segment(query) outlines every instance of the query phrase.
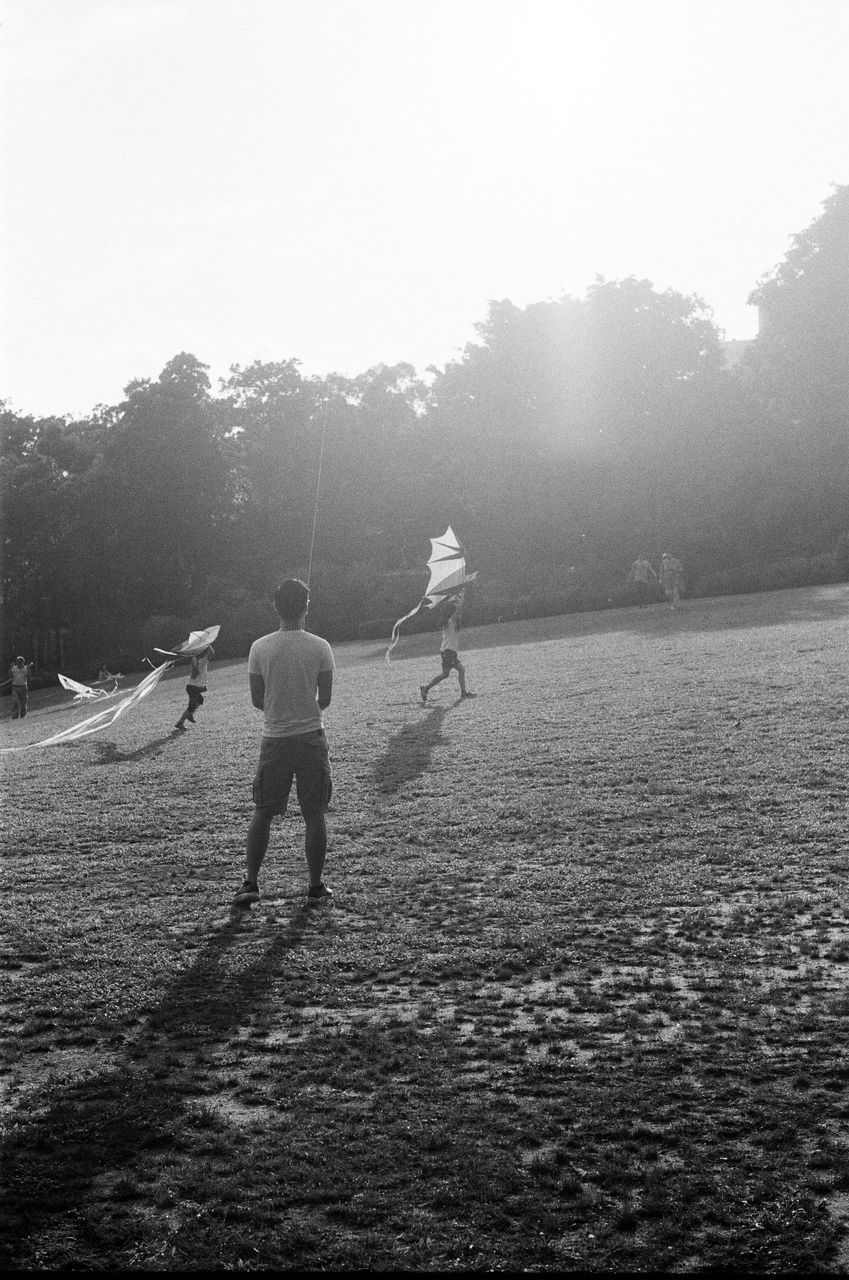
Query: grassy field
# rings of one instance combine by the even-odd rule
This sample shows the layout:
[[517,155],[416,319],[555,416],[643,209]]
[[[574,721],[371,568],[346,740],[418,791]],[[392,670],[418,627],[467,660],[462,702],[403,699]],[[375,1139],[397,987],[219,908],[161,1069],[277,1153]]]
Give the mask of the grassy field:
[[[849,1058],[845,1049],[849,993],[847,588],[842,586],[541,620],[466,631],[468,685],[479,697],[460,703],[454,675],[420,705],[417,686],[437,671],[436,635],[404,638],[387,668],[380,645],[340,645],[333,704],[326,718],[335,772],[327,874],[335,903],[307,911],[300,817],[275,824],[258,908],[233,914],[229,901],[239,884],[261,719],[248,703],[245,663],[217,664],[195,728],[175,735],[186,673],[169,678],[111,729],[75,744],[2,756],[4,803],[2,1165],[4,1183],[1,1263],[20,1269],[595,1270],[849,1271]],[[85,715],[55,689],[33,694],[27,721],[0,726],[0,746],[36,740]]]

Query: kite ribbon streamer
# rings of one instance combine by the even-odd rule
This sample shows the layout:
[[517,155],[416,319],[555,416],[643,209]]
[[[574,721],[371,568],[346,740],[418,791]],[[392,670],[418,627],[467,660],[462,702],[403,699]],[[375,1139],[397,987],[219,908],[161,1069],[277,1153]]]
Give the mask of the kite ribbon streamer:
[[0,749],[4,751],[17,751],[62,744],[76,740],[110,726],[125,711],[151,693],[161,678],[174,663],[164,663],[151,671],[132,692],[115,705],[47,738],[38,742]]
[[427,597],[415,607],[415,608],[401,618],[397,620],[393,627],[390,644],[386,652],[385,661],[389,662],[391,652],[398,643],[400,628],[403,623],[411,619],[418,614],[422,607],[427,601]]

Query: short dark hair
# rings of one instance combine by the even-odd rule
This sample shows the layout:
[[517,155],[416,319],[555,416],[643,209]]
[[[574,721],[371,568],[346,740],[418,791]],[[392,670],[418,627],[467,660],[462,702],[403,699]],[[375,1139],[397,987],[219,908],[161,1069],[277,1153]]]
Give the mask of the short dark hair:
[[274,592],[274,605],[281,619],[288,621],[296,620],[306,611],[309,600],[309,588],[301,579],[290,578],[283,581]]

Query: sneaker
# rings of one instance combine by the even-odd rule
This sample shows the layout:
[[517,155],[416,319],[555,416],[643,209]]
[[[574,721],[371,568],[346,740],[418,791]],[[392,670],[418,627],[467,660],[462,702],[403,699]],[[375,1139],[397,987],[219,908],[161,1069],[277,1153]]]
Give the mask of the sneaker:
[[241,888],[234,897],[234,905],[247,905],[260,901],[260,894],[257,883],[246,879]]
[[427,702],[427,693],[428,691],[426,685],[421,685],[420,688],[421,697],[423,702]]
[[194,724],[195,723],[195,719],[194,715],[190,714],[186,714],[186,718],[189,722]]
[[181,719],[175,724],[175,728],[180,731],[185,731],[185,726]]
[[461,694],[461,698],[473,698],[477,696],[476,694],[472,692],[466,691]]
[[324,901],[330,901],[333,896],[332,890],[322,882],[319,886],[309,888],[307,892],[307,904],[311,906]]

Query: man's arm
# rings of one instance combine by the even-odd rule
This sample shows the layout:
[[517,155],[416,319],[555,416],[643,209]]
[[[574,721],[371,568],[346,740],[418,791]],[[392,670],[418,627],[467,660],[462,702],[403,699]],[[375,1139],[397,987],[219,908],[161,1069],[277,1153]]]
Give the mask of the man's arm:
[[251,701],[254,707],[260,711],[264,711],[264,680],[262,676],[258,674],[249,674],[250,690]]
[[318,673],[317,682],[319,707],[323,710],[329,706],[331,701],[332,693],[333,671],[322,671]]

